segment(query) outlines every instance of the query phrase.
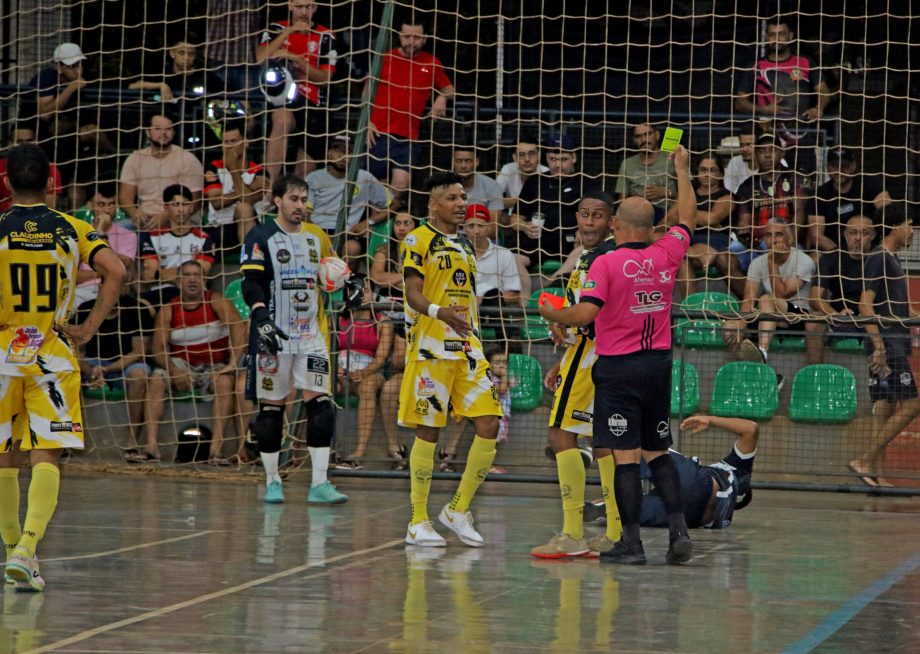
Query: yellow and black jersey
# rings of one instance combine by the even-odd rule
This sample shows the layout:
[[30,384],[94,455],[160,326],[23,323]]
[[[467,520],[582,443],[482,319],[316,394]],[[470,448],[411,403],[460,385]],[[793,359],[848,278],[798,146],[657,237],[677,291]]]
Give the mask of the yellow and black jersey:
[[[599,257],[616,249],[615,241],[611,236],[590,250],[583,251],[577,261],[575,268],[570,274],[565,291],[566,307],[579,303],[581,293],[584,287],[591,264]],[[594,325],[592,323],[584,327],[571,329],[571,333],[579,333],[593,339],[594,335]]]
[[93,258],[100,249],[108,247],[104,240],[85,222],[42,205],[16,205],[0,215],[0,374],[16,376],[31,376],[79,369],[69,340],[59,334],[58,328],[66,325],[72,312],[78,267],[82,262],[92,266]]
[[470,361],[484,359],[479,334],[479,319],[475,285],[476,261],[473,246],[465,236],[444,234],[427,224],[407,234],[402,247],[403,274],[413,270],[424,278],[423,293],[429,301],[440,306],[450,307],[467,318],[473,332],[462,338],[444,322],[416,312],[405,302],[407,329],[407,362],[436,359],[465,359]]

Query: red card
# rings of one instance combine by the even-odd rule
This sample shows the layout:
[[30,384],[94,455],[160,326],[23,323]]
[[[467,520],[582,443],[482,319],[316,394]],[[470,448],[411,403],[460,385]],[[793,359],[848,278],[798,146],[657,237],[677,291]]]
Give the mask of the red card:
[[549,304],[556,309],[563,309],[565,302],[565,298],[551,293],[544,292],[541,293],[538,299],[538,304],[541,305]]

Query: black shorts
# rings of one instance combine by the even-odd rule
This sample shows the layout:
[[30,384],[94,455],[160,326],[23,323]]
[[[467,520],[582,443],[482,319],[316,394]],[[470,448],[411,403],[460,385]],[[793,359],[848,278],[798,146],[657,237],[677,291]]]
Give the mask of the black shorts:
[[295,120],[295,126],[288,140],[289,157],[292,161],[297,155],[297,150],[303,149],[314,161],[324,161],[327,156],[327,141],[330,128],[329,124],[330,114],[326,107],[310,105],[303,98],[286,108],[292,110]]
[[663,451],[668,449],[672,443],[670,424],[670,407],[672,355],[669,351],[647,351],[619,356],[600,356],[592,369],[592,379],[595,385],[593,436],[593,447],[621,450],[643,449],[649,451]]
[[910,364],[911,342],[907,339],[886,339],[885,343],[886,347],[887,363],[891,371],[887,376],[881,377],[870,372],[869,381],[868,379],[870,402],[885,401],[895,402],[918,397],[918,391],[915,379]]

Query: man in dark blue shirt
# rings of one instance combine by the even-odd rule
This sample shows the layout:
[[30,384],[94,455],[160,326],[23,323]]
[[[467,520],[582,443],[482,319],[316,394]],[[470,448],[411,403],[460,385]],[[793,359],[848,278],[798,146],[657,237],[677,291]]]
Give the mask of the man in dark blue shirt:
[[[748,505],[752,499],[751,480],[759,433],[758,424],[744,419],[699,415],[686,418],[681,425],[681,430],[694,434],[712,427],[726,430],[738,436],[731,451],[719,461],[708,466],[702,465],[696,457],[689,457],[672,450],[668,453],[678,469],[681,487],[682,504],[688,528],[701,527],[715,529],[727,528],[731,524],[734,512]],[[668,515],[659,492],[652,484],[652,475],[647,465],[642,463],[640,473],[645,491],[642,498],[640,520],[641,527],[669,527]],[[602,500],[585,503],[584,518],[586,522],[597,520],[604,515],[605,508]]]

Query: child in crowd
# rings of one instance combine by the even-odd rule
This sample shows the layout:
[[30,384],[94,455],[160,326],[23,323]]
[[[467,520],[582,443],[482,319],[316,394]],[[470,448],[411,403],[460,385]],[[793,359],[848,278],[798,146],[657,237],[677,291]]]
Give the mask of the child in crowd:
[[[509,371],[509,345],[490,344],[484,347],[484,354],[491,367],[494,385],[498,394],[499,402],[503,415],[500,421],[499,431],[496,442],[500,443],[508,441],[510,436],[511,394],[512,381]],[[441,462],[438,469],[443,472],[456,472],[456,455],[459,444],[470,422],[455,416],[456,423],[452,429],[451,437],[446,447],[440,449],[439,456]],[[506,469],[493,465],[488,472],[495,474],[503,474],[508,473]]]

